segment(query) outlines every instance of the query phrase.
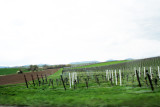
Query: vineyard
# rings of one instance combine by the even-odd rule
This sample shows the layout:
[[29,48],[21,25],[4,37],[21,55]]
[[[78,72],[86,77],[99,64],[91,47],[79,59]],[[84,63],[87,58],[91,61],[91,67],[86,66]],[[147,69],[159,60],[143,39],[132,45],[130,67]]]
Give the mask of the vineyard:
[[160,61],[160,57],[153,57],[155,58],[140,59],[138,60],[124,61],[112,64],[108,64],[101,66],[94,66],[75,68],[62,68],[57,72],[52,75],[48,76],[44,74],[39,76],[35,75],[36,76],[28,75],[29,76],[24,75],[23,77],[24,83],[13,85],[8,85],[0,86],[0,93],[1,95],[0,100],[0,104],[3,105],[39,106],[79,106],[77,107],[86,106],[145,106],[156,106],[160,105],[159,101],[160,95],[160,73],[159,69]]
[[104,66],[94,67],[85,68],[71,69],[64,69],[63,72],[63,78],[65,79],[66,85],[67,83],[70,85],[70,89],[73,85],[74,89],[77,85],[78,83],[78,87],[82,86],[79,84],[86,84],[87,89],[90,86],[95,86],[94,84],[102,85],[115,86],[119,85],[120,86],[132,86],[146,87],[150,88],[149,87],[153,90],[155,89],[153,88],[158,88],[159,86],[160,72],[159,68],[160,62],[160,57],[153,57],[155,58],[151,58],[135,60],[127,62],[116,64]]

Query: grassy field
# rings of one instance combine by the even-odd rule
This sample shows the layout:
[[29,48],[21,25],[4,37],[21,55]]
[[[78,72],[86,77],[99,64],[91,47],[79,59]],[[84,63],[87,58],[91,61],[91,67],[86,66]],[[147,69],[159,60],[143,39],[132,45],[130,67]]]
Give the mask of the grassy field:
[[0,86],[0,95],[1,93],[0,101],[0,105],[6,105],[27,106],[48,106],[73,107],[83,107],[81,106],[93,107],[102,106],[100,107],[111,106],[139,106],[143,107],[150,106],[159,106],[160,104],[159,100],[160,98],[160,89],[155,92],[151,92],[151,91],[147,89],[126,87],[103,87],[84,89],[78,89],[74,90],[72,89],[65,91],[62,89],[53,89],[49,88],[43,89],[35,89],[33,88],[27,89],[23,86],[19,86],[11,87]]
[[95,67],[102,66],[115,64],[122,63],[130,61],[131,60],[122,60],[118,61],[115,61],[105,62],[94,64],[83,66],[78,67],[74,67],[71,69],[80,68],[84,68]]
[[[160,98],[160,89],[156,88],[156,89],[153,93],[150,88],[148,88],[144,87],[140,88],[136,86],[131,87],[127,86],[109,86],[105,84],[101,85],[97,85],[91,86],[89,83],[89,88],[84,87],[75,89],[67,87],[67,88],[66,92],[61,84],[61,86],[57,86],[54,80],[54,87],[46,85],[33,87],[34,86],[29,86],[28,90],[25,85],[26,84],[14,85],[10,85],[0,86],[0,105],[5,105],[10,106],[8,105],[23,106],[44,106],[65,107],[93,107],[120,106],[135,106],[148,107],[159,106],[160,104],[159,100]],[[62,72],[61,68],[59,71],[47,78],[51,78],[54,79],[59,78]]]
[[[21,69],[19,68],[0,68],[0,75],[5,75],[12,74],[16,74],[17,71]],[[25,68],[22,68],[22,71],[25,72],[30,72],[27,70],[25,70]]]

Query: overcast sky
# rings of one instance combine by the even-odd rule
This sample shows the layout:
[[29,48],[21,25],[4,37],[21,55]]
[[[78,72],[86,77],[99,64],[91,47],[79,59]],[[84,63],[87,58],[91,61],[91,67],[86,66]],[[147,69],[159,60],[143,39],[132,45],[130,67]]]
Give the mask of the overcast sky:
[[98,61],[105,61],[111,59],[117,59],[119,60],[129,58],[140,58],[151,57],[160,55],[160,0],[0,0],[0,66],[10,66],[32,64],[64,64],[72,62],[83,61],[97,60]]

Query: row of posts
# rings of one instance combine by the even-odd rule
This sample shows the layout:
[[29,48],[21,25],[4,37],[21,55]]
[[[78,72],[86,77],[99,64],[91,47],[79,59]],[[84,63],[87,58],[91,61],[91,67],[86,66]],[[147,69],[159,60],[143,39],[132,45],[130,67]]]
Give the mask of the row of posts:
[[[152,67],[149,67],[149,68],[151,79],[153,78]],[[159,66],[157,66],[158,77],[160,78],[160,73]],[[144,71],[143,75],[144,73],[144,79],[146,77],[146,73],[144,72],[146,72],[146,68],[144,67],[143,73]],[[139,72],[139,77],[141,77],[141,70],[140,66],[138,70]],[[134,68],[135,72],[135,77],[136,75],[136,68]]]
[[[118,79],[117,71],[115,69],[114,73],[113,70],[106,70],[106,80],[110,81],[108,80],[110,80],[112,85],[113,85],[112,82],[114,83],[114,74],[115,76],[115,84],[118,85],[117,83]],[[69,81],[70,89],[72,85],[74,85],[74,89],[75,89],[75,85],[78,79],[77,74],[76,72],[70,73],[69,71]],[[144,73],[146,75],[147,75],[150,85],[153,91],[154,89],[152,82],[152,77],[151,66],[150,69],[150,75],[147,69]],[[37,75],[38,85],[40,86],[41,84],[44,85],[44,81],[46,81],[46,83],[48,83],[46,74],[44,79],[41,73],[42,83],[40,80],[38,74]],[[137,76],[137,78],[140,88],[141,86],[140,77],[140,73],[138,75],[138,71],[136,69],[135,72],[135,76]],[[120,86],[122,86],[122,79],[121,70],[119,70],[119,78]],[[61,74],[61,80],[63,84],[65,90],[66,90],[65,83],[64,79],[63,78]],[[25,75],[24,76],[25,82],[26,84],[27,89],[28,87],[29,82],[27,80]],[[53,88],[53,80],[51,79],[49,79],[49,87],[51,83]],[[35,82],[32,74],[31,76],[33,85],[35,86]],[[96,80],[99,85],[100,85],[99,79],[98,78],[96,74]],[[88,87],[88,83],[87,79],[85,79],[86,85],[87,89]],[[158,67],[158,75],[159,73],[159,65]],[[140,70],[139,68],[139,73],[140,71]],[[145,71],[145,66],[144,69]],[[146,80],[146,77],[145,78]],[[89,81],[89,78],[88,79]]]
[[[41,84],[44,85],[46,81],[47,84],[48,82],[47,77],[45,73],[45,79],[44,76],[42,74],[40,75],[42,79],[42,80],[41,82],[38,74],[35,76],[37,76],[38,84],[39,87]],[[27,80],[26,75],[24,75],[24,79],[26,84],[27,89],[28,88],[28,84],[30,84]],[[33,86],[35,86],[36,85],[35,80],[33,77],[32,73],[31,76]],[[49,79],[49,81],[50,81],[50,80]]]
[[[108,80],[109,81],[110,79],[112,86],[114,82],[114,74],[115,76],[115,84],[118,85],[118,78],[117,72],[116,69],[113,73],[113,70],[106,70],[106,80]],[[69,77],[70,89],[73,84],[75,88],[75,82],[73,81],[77,81],[77,73],[76,72],[70,73],[69,71]],[[150,68],[150,72],[149,74],[148,70],[146,70],[144,71],[145,75],[145,80],[147,81],[147,77],[150,84],[152,90],[154,90],[154,88],[152,83],[152,79],[151,66]],[[138,83],[141,88],[140,77],[140,73],[138,75],[138,70],[135,70],[135,75],[137,78]],[[122,79],[121,70],[119,70],[119,80],[120,84],[119,85],[122,86]],[[100,85],[99,80],[97,76],[96,74],[96,78],[98,85],[99,83]],[[88,80],[86,83],[87,89],[88,87]],[[157,80],[155,80],[155,84],[157,85]],[[127,82],[128,80],[128,74],[127,76]],[[158,68],[158,73],[159,71],[159,66]],[[148,84],[147,82],[145,83]],[[140,68],[139,71],[140,72]],[[144,68],[145,70],[145,67]],[[133,81],[134,83],[134,80]]]

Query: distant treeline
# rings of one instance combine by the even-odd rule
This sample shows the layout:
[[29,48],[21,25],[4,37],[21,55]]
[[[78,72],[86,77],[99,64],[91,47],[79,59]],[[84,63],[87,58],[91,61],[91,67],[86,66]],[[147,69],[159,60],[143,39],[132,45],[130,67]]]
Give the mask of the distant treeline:
[[71,65],[70,64],[64,65],[66,64],[62,64],[60,65],[45,65],[44,64],[43,69],[54,69],[58,68],[71,67]]

